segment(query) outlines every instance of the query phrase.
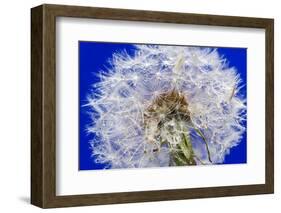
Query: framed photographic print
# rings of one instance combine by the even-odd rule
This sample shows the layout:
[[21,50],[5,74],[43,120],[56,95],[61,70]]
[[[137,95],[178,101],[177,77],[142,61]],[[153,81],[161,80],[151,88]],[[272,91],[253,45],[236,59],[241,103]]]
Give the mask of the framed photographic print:
[[154,201],[273,193],[274,189],[274,26],[273,19],[130,10],[56,5],[42,5],[31,9],[31,97],[32,114],[31,121],[31,203],[43,208]]

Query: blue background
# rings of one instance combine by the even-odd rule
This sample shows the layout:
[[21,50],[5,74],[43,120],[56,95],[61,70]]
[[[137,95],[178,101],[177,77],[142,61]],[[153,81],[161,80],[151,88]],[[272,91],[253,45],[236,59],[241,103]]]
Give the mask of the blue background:
[[[106,70],[106,67],[110,67],[108,60],[114,52],[120,52],[126,50],[127,53],[131,55],[135,52],[135,48],[132,44],[114,43],[79,41],[79,170],[84,170],[103,169],[106,165],[95,163],[91,153],[89,142],[94,136],[87,134],[86,127],[91,121],[89,116],[87,113],[88,108],[81,106],[87,103],[86,98],[89,93],[93,91],[91,85],[101,80],[94,74],[102,70]],[[246,65],[247,57],[247,48],[228,48],[218,47],[217,49],[220,55],[223,55],[228,61],[230,67],[234,66],[238,70],[244,86],[241,90],[241,94],[246,98],[246,77],[247,69]],[[247,154],[246,131],[240,144],[232,149],[229,155],[226,155],[225,160],[223,164],[230,164],[247,163]],[[246,121],[243,125],[246,126]]]

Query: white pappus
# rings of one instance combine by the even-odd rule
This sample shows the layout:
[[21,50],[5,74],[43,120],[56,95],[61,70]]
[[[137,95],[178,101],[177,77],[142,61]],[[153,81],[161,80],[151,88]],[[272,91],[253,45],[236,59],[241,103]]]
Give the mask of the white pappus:
[[100,81],[93,85],[94,89],[88,96],[88,102],[85,106],[91,117],[91,122],[86,130],[92,135],[91,147],[93,156],[96,162],[106,164],[108,168],[132,168],[211,164],[223,163],[226,154],[230,152],[232,147],[238,145],[246,128],[243,124],[246,117],[246,99],[240,94],[241,78],[234,67],[229,67],[226,59],[214,48],[177,46],[153,45],[136,45],[134,54],[128,54],[124,52],[114,53],[111,59],[111,66],[108,70],[100,72]]

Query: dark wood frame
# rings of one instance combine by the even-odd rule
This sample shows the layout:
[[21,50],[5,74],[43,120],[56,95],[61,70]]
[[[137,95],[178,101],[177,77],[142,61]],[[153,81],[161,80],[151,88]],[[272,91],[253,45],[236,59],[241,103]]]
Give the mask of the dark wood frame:
[[[42,5],[31,9],[31,125],[31,203],[37,206],[44,208],[74,206],[106,204],[140,202],[212,197],[246,195],[274,193],[274,19],[206,15],[132,10],[86,7],[55,5]],[[56,80],[56,43],[55,39],[56,31],[56,17],[70,17],[103,19],[137,21],[203,25],[236,27],[259,28],[265,29],[266,35],[266,107],[266,135],[265,139],[266,145],[266,163],[265,172],[266,170],[265,184],[236,186],[199,188],[191,189],[177,189],[152,191],[114,193],[82,195],[56,196]]]

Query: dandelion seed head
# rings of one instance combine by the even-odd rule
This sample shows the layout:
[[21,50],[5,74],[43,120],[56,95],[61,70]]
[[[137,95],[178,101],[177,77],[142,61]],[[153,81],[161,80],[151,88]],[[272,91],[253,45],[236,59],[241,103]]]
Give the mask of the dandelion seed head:
[[241,97],[239,91],[241,80],[235,69],[227,66],[226,59],[222,58],[216,49],[212,48],[166,46],[150,45],[137,45],[133,56],[124,52],[113,54],[110,71],[101,73],[101,81],[94,85],[95,93],[100,95],[90,94],[88,100],[88,105],[92,120],[87,131],[100,137],[93,137],[91,143],[92,153],[97,162],[106,164],[111,168],[128,168],[169,166],[171,162],[171,153],[176,152],[180,143],[182,132],[188,132],[196,159],[196,164],[209,164],[208,156],[204,142],[198,133],[198,129],[205,137],[213,163],[222,163],[231,148],[239,144],[246,128],[241,124],[245,120],[246,112],[246,100]]

